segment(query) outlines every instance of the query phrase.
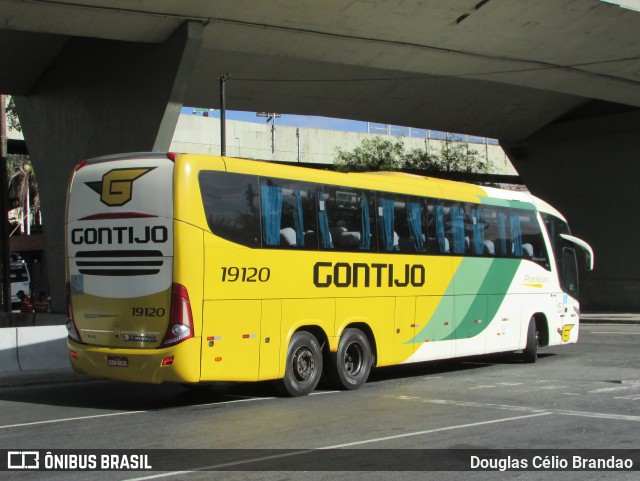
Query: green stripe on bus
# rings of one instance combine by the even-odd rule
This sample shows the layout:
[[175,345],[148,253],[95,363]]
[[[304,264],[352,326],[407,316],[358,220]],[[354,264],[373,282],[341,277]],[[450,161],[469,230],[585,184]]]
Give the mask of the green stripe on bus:
[[[414,343],[433,342],[474,337],[486,329],[506,297],[509,288],[522,261],[511,259],[463,259],[435,311],[424,327],[411,339],[405,343],[409,344]],[[499,298],[499,302],[488,302],[490,295]],[[459,323],[454,321],[460,319]]]
[[[455,326],[453,332],[443,340],[461,339],[474,337],[484,331],[496,315],[499,308],[504,300],[516,273],[521,263],[519,260],[499,259],[492,262],[476,291],[479,294],[466,296],[463,291],[461,296],[456,296],[456,304],[454,309],[457,319],[461,319]],[[474,275],[464,264],[471,266],[471,262],[463,261],[458,271],[463,271],[455,275],[470,276]],[[495,295],[500,298],[499,302],[491,303],[493,308],[490,312],[488,300],[491,294]],[[463,316],[459,316],[462,312],[466,312]]]

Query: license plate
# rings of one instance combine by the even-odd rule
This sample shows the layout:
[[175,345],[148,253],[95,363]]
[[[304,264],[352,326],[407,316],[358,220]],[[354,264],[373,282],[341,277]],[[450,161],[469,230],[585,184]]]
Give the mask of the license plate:
[[107,359],[108,365],[112,367],[128,367],[128,358],[123,356],[108,356]]

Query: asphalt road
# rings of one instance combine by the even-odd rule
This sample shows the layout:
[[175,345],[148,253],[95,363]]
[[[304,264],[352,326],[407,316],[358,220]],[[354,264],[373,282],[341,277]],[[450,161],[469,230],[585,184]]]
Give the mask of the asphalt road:
[[[429,452],[416,464],[416,452],[407,449],[449,449],[442,457],[460,452],[465,464],[471,453],[483,449],[523,449],[522,453],[539,453],[552,461],[554,453],[572,454],[591,449],[640,449],[640,325],[582,325],[579,344],[545,349],[535,365],[522,364],[513,353],[376,370],[362,390],[351,392],[319,390],[308,398],[278,398],[269,383],[217,386],[207,391],[195,392],[173,385],[140,385],[101,381],[44,384],[3,389],[0,393],[0,449],[21,450],[95,449],[96,456],[118,448],[143,453],[145,449],[165,449],[164,458],[176,460],[168,464],[170,472],[0,472],[0,479],[96,479],[103,480],[146,479],[188,480],[215,479],[376,479],[505,479],[636,480],[640,472],[567,472],[531,470],[514,472],[429,472],[429,465],[438,466],[437,453]],[[257,462],[251,463],[233,461],[237,453],[184,451],[178,449],[231,449],[243,449],[243,456]],[[226,464],[230,471],[182,471]],[[345,449],[344,455],[330,451],[306,451],[321,448]],[[346,466],[357,471],[342,473],[331,471]],[[318,472],[318,465],[327,466],[328,472]]]

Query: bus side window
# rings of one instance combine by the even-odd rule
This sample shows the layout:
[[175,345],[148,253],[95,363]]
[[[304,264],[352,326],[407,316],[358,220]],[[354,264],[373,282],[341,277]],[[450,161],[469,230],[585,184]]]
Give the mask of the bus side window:
[[285,248],[317,249],[316,220],[314,208],[315,200],[314,195],[316,190],[311,186],[302,182],[284,181],[277,179],[262,179],[261,187],[262,236],[264,245]]
[[445,217],[445,208],[442,201],[429,200],[428,207],[428,236],[429,252],[433,254],[451,254],[451,245],[450,241],[447,237]]
[[210,229],[214,234],[233,242],[250,247],[261,247],[260,224],[259,185],[257,176],[216,171],[201,171],[199,175],[199,181],[205,215]]
[[[368,191],[357,191],[342,187],[325,186],[319,194],[318,210],[321,238],[321,248],[345,251],[376,251],[375,232],[372,228],[374,220],[371,214],[374,195]],[[319,200],[321,195],[323,200]]]
[[469,216],[471,220],[471,240],[473,255],[480,256],[495,255],[495,247],[491,241],[485,239],[485,233],[487,226],[484,215],[484,208],[480,205],[469,206]]
[[450,207],[450,219],[451,225],[450,229],[453,240],[453,252],[457,255],[464,255],[467,251],[467,242],[468,238],[465,233],[465,218],[464,207],[461,205],[454,205]]
[[504,258],[513,257],[514,253],[512,238],[512,226],[511,213],[509,209],[501,207],[485,206],[481,206],[484,229],[483,248],[483,255],[499,257]]
[[399,238],[396,229],[395,201],[389,195],[379,194],[377,199],[378,203],[378,219],[380,246],[382,252],[400,252],[399,242]]
[[427,253],[427,244],[426,213],[424,201],[418,198],[413,199],[409,198],[404,203],[403,216],[406,220],[406,225],[403,221],[400,231],[400,250],[403,252],[416,253]]
[[386,193],[378,193],[378,199],[379,235],[382,252],[398,252],[410,254],[423,253],[427,251],[426,232],[426,215],[422,199],[399,195],[393,195]]
[[533,261],[544,267],[548,271],[550,268],[549,256],[546,248],[541,229],[536,212],[531,211],[521,213],[521,222],[523,249],[524,257]]
[[318,191],[318,215],[317,213],[319,227],[320,239],[320,247],[323,249],[335,249],[330,231],[327,202],[328,196],[322,191]]

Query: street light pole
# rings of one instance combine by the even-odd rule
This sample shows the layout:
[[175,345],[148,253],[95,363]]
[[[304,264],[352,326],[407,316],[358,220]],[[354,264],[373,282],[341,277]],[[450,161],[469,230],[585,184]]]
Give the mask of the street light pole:
[[219,78],[220,84],[220,103],[221,107],[220,118],[221,149],[221,155],[226,157],[226,98],[225,85],[227,81],[231,79],[230,74],[226,73],[221,77]]

